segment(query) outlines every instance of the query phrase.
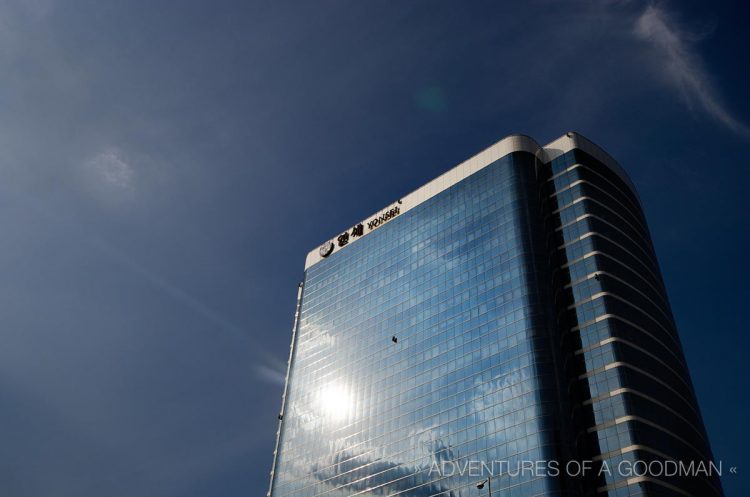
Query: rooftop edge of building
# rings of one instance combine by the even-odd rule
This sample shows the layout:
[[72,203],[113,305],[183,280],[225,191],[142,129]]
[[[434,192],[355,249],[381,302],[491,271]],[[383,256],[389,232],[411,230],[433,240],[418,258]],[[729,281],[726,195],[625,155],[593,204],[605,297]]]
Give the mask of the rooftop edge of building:
[[543,146],[544,158],[545,162],[549,162],[571,150],[578,149],[584,151],[604,164],[619,176],[628,186],[633,191],[640,204],[640,198],[637,189],[626,172],[614,158],[601,147],[578,132],[571,131]]
[[[372,223],[382,224],[377,220],[384,219],[383,223],[396,215],[404,213],[507,155],[514,152],[530,152],[545,162],[549,162],[570,151],[576,149],[584,151],[612,169],[633,191],[639,200],[638,193],[629,177],[621,166],[603,149],[579,133],[575,132],[569,132],[541,147],[532,137],[522,134],[513,134],[503,138],[432,180],[409,193],[351,227],[308,253],[305,264],[305,270],[363,237],[373,229]],[[362,235],[350,236],[348,232],[361,224],[363,228]],[[335,241],[338,236],[346,236],[347,242],[340,247]]]

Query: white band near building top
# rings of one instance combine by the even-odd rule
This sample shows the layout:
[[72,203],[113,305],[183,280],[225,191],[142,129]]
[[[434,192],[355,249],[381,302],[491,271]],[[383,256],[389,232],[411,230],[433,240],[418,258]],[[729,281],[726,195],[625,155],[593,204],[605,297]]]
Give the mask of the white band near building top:
[[393,203],[358,223],[312,250],[307,255],[305,269],[358,241],[362,237],[384,225],[389,221],[424,202],[512,152],[527,152],[537,155],[543,162],[548,162],[573,149],[581,149],[609,167],[631,187],[637,196],[632,183],[617,162],[598,146],[579,134],[571,132],[542,147],[530,137],[525,135],[513,135],[506,137]]

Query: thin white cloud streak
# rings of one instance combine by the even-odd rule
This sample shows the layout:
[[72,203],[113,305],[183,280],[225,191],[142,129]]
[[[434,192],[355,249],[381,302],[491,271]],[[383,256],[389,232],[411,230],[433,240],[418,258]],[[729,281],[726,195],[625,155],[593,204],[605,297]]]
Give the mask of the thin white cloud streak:
[[285,368],[283,372],[278,369],[264,365],[257,365],[253,367],[257,376],[257,377],[270,383],[277,385],[285,385]]
[[254,339],[249,331],[226,318],[222,314],[205,304],[195,297],[155,272],[146,268],[122,251],[98,236],[87,234],[79,224],[35,202],[29,202],[27,198],[17,194],[11,190],[4,189],[0,191],[6,198],[10,196],[45,220],[50,220],[56,224],[65,226],[71,234],[71,239],[77,240],[86,244],[122,267],[127,269],[177,301],[191,309],[196,313],[217,326],[218,329],[227,332],[236,338],[251,345],[253,350],[260,355],[267,353],[267,347],[263,346],[258,340]]
[[731,130],[746,139],[750,139],[750,129],[736,118],[720,103],[717,93],[712,87],[709,76],[703,68],[699,57],[691,50],[690,42],[697,40],[698,36],[679,28],[672,16],[664,9],[654,6],[648,6],[636,21],[634,32],[637,38],[651,42],[665,62],[662,66],[667,75],[680,90],[691,109],[695,101],[699,103],[706,113]]
[[185,291],[171,283],[154,272],[145,268],[115,247],[99,238],[92,237],[87,240],[102,253],[107,254],[110,258],[143,278],[178,301],[186,305],[200,315],[217,325],[223,330],[231,332],[234,336],[254,345],[254,349],[261,354],[264,349],[248,333],[245,329],[229,321],[220,314],[201,302]]

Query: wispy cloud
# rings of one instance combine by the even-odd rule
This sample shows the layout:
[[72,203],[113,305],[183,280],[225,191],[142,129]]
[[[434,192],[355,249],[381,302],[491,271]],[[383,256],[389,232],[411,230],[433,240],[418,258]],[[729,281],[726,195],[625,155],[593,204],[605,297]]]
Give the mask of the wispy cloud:
[[266,365],[259,364],[254,366],[255,371],[258,377],[273,384],[280,385],[284,385],[285,381],[285,372],[278,369],[274,367],[270,367]]
[[692,108],[697,104],[709,115],[743,138],[750,139],[750,128],[733,116],[722,104],[699,57],[690,46],[703,37],[698,34],[692,33],[680,27],[672,14],[664,9],[653,5],[647,7],[637,20],[634,32],[638,38],[650,42],[659,53],[664,62],[661,66],[671,80],[681,91],[688,105]]
[[131,165],[124,160],[120,152],[111,148],[105,150],[88,161],[87,168],[97,177],[95,178],[107,185],[119,188],[126,189],[131,187],[133,182],[134,171]]
[[[262,353],[258,355],[253,368],[258,378],[273,384],[284,385],[287,368],[287,363],[281,360],[269,353]],[[262,350],[259,346],[258,351]]]

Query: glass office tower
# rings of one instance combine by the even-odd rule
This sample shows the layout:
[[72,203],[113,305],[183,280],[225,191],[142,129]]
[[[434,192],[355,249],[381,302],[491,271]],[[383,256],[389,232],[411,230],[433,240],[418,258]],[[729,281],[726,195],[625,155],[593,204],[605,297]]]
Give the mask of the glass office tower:
[[[508,497],[609,495],[614,496],[722,496],[716,474],[666,476],[653,470],[666,461],[709,463],[711,454],[637,193],[624,172],[604,151],[579,135],[570,133],[542,148],[526,136],[510,136],[340,234],[308,255],[298,299],[269,494],[275,497],[352,496],[469,496],[488,495]],[[571,462],[591,462],[585,474],[573,475]],[[636,470],[635,462],[650,465],[648,472]],[[549,464],[529,468],[528,462]],[[488,486],[476,487],[489,476]]]

